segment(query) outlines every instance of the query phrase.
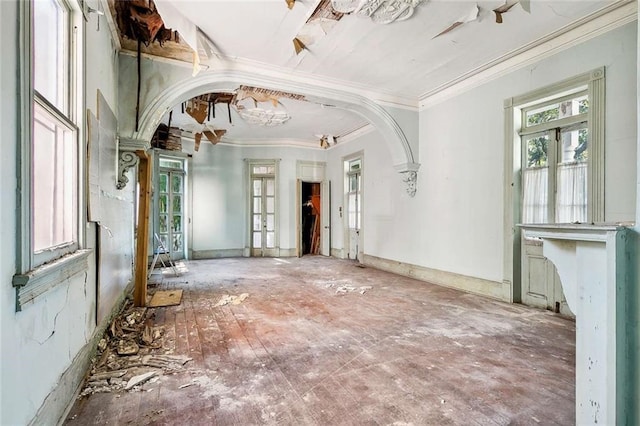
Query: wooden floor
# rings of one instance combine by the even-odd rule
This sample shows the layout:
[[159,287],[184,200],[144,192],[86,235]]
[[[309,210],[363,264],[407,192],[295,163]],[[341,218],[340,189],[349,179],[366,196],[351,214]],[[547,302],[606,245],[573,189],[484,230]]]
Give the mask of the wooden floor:
[[[297,259],[225,259],[187,262],[188,272],[175,279],[165,275],[159,288],[185,290],[181,305],[155,309],[154,325],[164,325],[163,347],[156,352],[188,355],[192,358],[180,372],[162,375],[157,381],[143,385],[142,390],[94,394],[77,400],[64,424],[73,425],[140,425],[149,424],[190,425],[512,425],[567,425],[575,423],[575,323],[546,311],[512,305],[367,268],[362,268],[351,262],[312,256]],[[224,295],[250,294],[239,305],[214,306]]]

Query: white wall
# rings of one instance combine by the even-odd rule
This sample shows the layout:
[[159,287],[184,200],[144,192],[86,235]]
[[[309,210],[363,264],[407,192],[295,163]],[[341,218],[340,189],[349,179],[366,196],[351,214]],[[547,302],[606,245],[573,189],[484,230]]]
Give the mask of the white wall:
[[196,257],[211,257],[212,251],[241,250],[248,246],[248,220],[247,203],[249,191],[246,165],[244,159],[279,159],[278,189],[279,243],[281,250],[296,249],[296,168],[297,160],[326,162],[326,151],[312,148],[254,147],[233,146],[220,144],[215,146],[203,142],[199,151],[193,154],[190,172],[191,176],[193,205],[192,212],[192,248]]
[[504,99],[525,93],[602,66],[606,66],[606,159],[605,216],[607,221],[626,221],[634,219],[635,191],[633,187],[635,176],[636,58],[636,24],[630,24],[468,92],[422,111],[420,121],[420,162],[422,166],[419,181],[419,209],[425,212],[425,222],[418,232],[419,247],[430,267],[497,281],[502,280],[503,150]]
[[[482,279],[499,286],[503,272],[503,203],[504,99],[522,94],[605,65],[606,73],[606,221],[632,221],[635,215],[636,119],[636,24],[632,23],[535,64],[519,70],[421,111],[419,122],[419,164],[417,192],[415,198],[408,197],[399,174],[392,169],[385,146],[378,131],[329,150],[330,177],[333,182],[342,182],[342,157],[360,150],[364,150],[364,249],[366,254],[436,270]],[[342,249],[344,232],[337,210],[338,201],[343,199],[343,184],[333,184],[332,240],[334,249]]]
[[[26,424],[33,420],[48,395],[54,391],[37,421],[43,424],[55,424],[72,397],[72,391],[68,382],[62,383],[61,378],[72,362],[90,340],[95,329],[96,289],[95,255],[90,256],[88,270],[61,283],[21,311],[16,313],[16,295],[12,283],[12,277],[16,271],[16,195],[17,185],[15,160],[18,146],[17,97],[17,43],[18,1],[0,1],[3,60],[1,66],[2,97],[0,115],[0,147],[4,159],[0,174],[1,199],[0,206],[0,318],[2,333],[0,395],[1,403],[0,424]],[[96,15],[91,15],[87,25],[86,44],[87,48],[86,71],[88,78],[86,86],[87,96],[93,96],[86,104],[95,112],[95,95],[97,87],[101,89],[112,109],[117,113],[117,93],[116,70],[108,27],[103,17],[97,32]],[[95,227],[87,226],[88,248],[95,246]],[[90,5],[97,8],[98,4],[93,0]],[[84,115],[79,124],[84,125]]]

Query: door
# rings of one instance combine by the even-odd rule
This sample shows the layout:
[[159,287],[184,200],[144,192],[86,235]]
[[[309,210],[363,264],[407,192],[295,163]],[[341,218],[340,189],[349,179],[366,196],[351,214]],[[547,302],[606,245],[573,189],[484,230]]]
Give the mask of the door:
[[184,217],[184,179],[185,175],[183,170],[170,169],[161,167],[159,173],[158,190],[159,188],[158,200],[157,233],[165,248],[169,251],[168,255],[174,260],[184,259],[185,240]]
[[264,176],[262,177],[252,176],[251,181],[251,193],[252,201],[251,205],[252,209],[251,214],[251,256],[277,256],[276,233],[276,184],[275,177],[271,176]]
[[347,194],[347,235],[348,248],[347,257],[354,260],[361,260],[358,254],[362,251],[361,244],[362,198],[362,188],[361,159],[348,161],[347,185],[348,189]]

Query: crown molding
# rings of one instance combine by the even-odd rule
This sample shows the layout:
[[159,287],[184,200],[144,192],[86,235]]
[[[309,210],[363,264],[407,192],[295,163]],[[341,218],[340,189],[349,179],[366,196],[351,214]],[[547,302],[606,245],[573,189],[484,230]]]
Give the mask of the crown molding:
[[419,105],[420,111],[505,75],[546,58],[634,21],[638,19],[638,6],[636,0],[619,0],[594,13],[521,47],[439,86],[432,90],[420,96]]

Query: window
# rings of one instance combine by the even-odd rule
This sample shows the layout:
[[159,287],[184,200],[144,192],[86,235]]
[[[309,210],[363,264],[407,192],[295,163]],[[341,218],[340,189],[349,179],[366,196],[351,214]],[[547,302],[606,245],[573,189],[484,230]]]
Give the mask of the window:
[[522,127],[520,132],[522,143],[523,202],[522,207],[522,223],[566,223],[587,221],[588,193],[587,187],[588,177],[589,134],[588,129],[589,96],[584,90],[574,94],[533,105],[522,109]]
[[[81,200],[81,159],[84,152],[80,149],[78,119],[83,108],[80,95],[82,86],[80,66],[82,62],[77,56],[82,51],[80,39],[74,39],[74,29],[82,24],[78,4],[60,0],[35,0],[21,2],[20,40],[22,54],[20,58],[21,126],[21,165],[19,172],[21,213],[19,217],[18,236],[21,244],[17,268],[20,273],[14,276],[14,284],[18,289],[18,309],[73,273],[80,271],[86,263],[87,252],[80,251],[81,229],[79,221]],[[51,275],[58,273],[59,279]]]

